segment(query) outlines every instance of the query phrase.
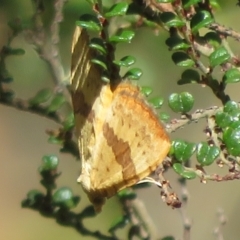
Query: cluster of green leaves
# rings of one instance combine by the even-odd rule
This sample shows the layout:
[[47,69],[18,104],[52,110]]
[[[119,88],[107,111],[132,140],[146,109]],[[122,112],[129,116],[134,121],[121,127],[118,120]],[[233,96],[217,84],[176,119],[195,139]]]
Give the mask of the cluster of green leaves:
[[45,192],[37,190],[30,190],[27,195],[26,199],[22,201],[22,206],[26,208],[30,208],[34,210],[39,211],[42,215],[56,219],[57,222],[62,225],[72,227],[76,229],[83,234],[97,237],[97,238],[112,240],[115,239],[101,234],[92,232],[84,227],[82,222],[84,218],[94,217],[96,213],[95,212],[93,206],[89,206],[84,209],[79,213],[75,213],[70,210],[74,209],[80,201],[80,197],[74,195],[71,189],[67,187],[62,187],[55,190],[57,188],[56,184],[56,180],[60,175],[57,168],[58,168],[59,160],[55,155],[47,155],[42,158],[42,163],[39,168],[39,172],[42,178],[40,182],[43,187],[45,188]]
[[59,119],[58,113],[62,108],[65,104],[68,104],[66,97],[62,92],[56,93],[53,92],[52,89],[47,88],[41,90],[37,92],[35,96],[28,100],[29,110],[39,113],[43,114],[46,116],[51,117],[58,121],[61,125],[60,129],[56,131],[48,131],[49,138],[48,141],[50,143],[57,144],[61,146],[61,152],[70,153],[78,159],[79,159],[79,154],[78,147],[75,141],[72,139],[74,126],[75,126],[74,115],[72,111],[69,113],[63,118],[63,116]]
[[[109,82],[113,77],[118,78],[119,70],[114,77],[114,69],[118,69],[120,67],[130,67],[135,63],[136,59],[132,56],[128,55],[123,57],[119,60],[114,60],[112,49],[115,50],[116,45],[120,43],[130,43],[134,36],[135,36],[135,32],[131,30],[125,29],[111,36],[107,37],[109,35],[105,33],[106,27],[113,17],[117,17],[125,15],[128,9],[128,4],[125,2],[120,2],[115,4],[107,11],[103,13],[101,11],[101,18],[104,18],[104,24],[101,23],[99,19],[95,15],[85,14],[81,16],[79,21],[76,21],[77,25],[90,31],[95,31],[99,32],[102,38],[95,38],[91,39],[90,47],[96,50],[100,55],[96,59],[92,59],[92,62],[100,66],[103,70],[103,75],[102,79]],[[130,68],[121,78],[127,78],[133,80],[137,80],[141,77],[142,73],[141,69],[137,68]],[[116,67],[111,67],[113,63]]]
[[13,80],[13,79],[6,67],[5,61],[8,56],[20,56],[24,54],[26,54],[25,53],[24,49],[20,48],[12,48],[10,45],[15,36],[22,30],[20,22],[16,20],[14,21],[10,21],[8,24],[12,31],[12,34],[8,41],[6,45],[2,47],[0,54],[0,98],[2,102],[8,103],[12,101],[14,97],[14,93],[12,90],[3,88],[3,85],[10,84]]
[[[181,78],[178,82],[179,85],[194,83],[203,84],[211,88],[216,97],[220,99],[224,105],[224,110],[216,111],[216,116],[212,116],[216,129],[212,128],[209,131],[218,137],[215,139],[209,138],[207,142],[202,142],[197,144],[188,142],[183,140],[174,140],[169,154],[172,160],[173,168],[181,177],[188,179],[192,179],[196,177],[200,170],[219,159],[229,166],[229,161],[232,163],[228,155],[239,156],[239,142],[238,138],[239,134],[239,112],[237,103],[230,101],[230,97],[225,92],[226,84],[239,82],[239,60],[234,56],[225,39],[227,29],[223,32],[219,32],[213,29],[212,25],[215,24],[213,9],[219,7],[217,1],[211,1],[202,5],[200,0],[186,0],[182,1],[166,0],[159,0],[158,4],[172,3],[172,10],[168,12],[163,12],[159,14],[161,23],[170,32],[166,44],[172,52],[172,60],[177,66],[187,68],[183,72]],[[174,112],[182,114],[190,120],[192,116],[190,112],[194,103],[194,97],[188,92],[172,93],[169,97],[168,102],[169,106]],[[190,160],[196,153],[196,159],[199,165],[198,169],[189,168]],[[219,80],[214,77],[213,71],[218,67],[222,68],[222,78]],[[207,59],[207,67],[203,63],[203,58]],[[225,160],[220,158],[227,155]],[[158,11],[155,7],[151,11]],[[203,173],[199,175],[202,178]]]
[[68,188],[64,187],[57,190],[53,193],[53,192],[56,187],[56,182],[55,184],[56,179],[61,175],[57,170],[59,162],[59,159],[54,155],[45,155],[42,159],[42,164],[39,168],[39,172],[42,178],[41,185],[46,189],[46,193],[41,192],[37,190],[32,190],[28,192],[27,197],[22,203],[22,206],[40,210],[43,214],[51,215],[69,210],[73,208],[77,205],[80,200],[80,198],[73,195],[72,191]]
[[[64,95],[61,93],[54,94],[52,90],[53,89],[45,88],[47,89],[43,89],[36,93],[36,95],[28,101],[30,108],[39,108],[41,105],[43,112],[44,110],[47,115],[49,114],[53,114],[57,112],[63,105],[65,102],[66,104],[66,99]],[[46,104],[44,107],[43,104]],[[49,102],[50,100],[50,104]]]
[[[117,240],[116,231],[121,228],[128,226],[130,223],[130,215],[126,210],[126,213],[118,219],[113,222],[109,228],[109,235],[102,234],[98,231],[91,230],[85,227],[83,223],[84,219],[96,216],[96,213],[93,206],[91,204],[78,213],[72,211],[80,202],[80,197],[73,194],[72,190],[68,187],[63,187],[57,188],[56,181],[62,173],[58,172],[59,159],[54,155],[45,155],[42,159],[42,163],[38,170],[41,177],[40,184],[45,188],[45,192],[34,189],[28,192],[26,198],[22,202],[22,207],[29,208],[37,211],[43,215],[54,219],[60,224],[64,226],[73,227],[83,235],[87,236],[91,236],[97,239],[108,240]],[[119,200],[123,202],[126,201],[132,200],[136,198],[136,193],[135,193],[129,189],[123,191],[119,193]],[[138,225],[130,226],[129,235],[129,239],[131,239],[135,236],[139,236]]]
[[216,116],[216,123],[219,128],[219,132],[221,132],[221,139],[225,146],[228,153],[229,154],[239,158],[240,154],[240,137],[239,139],[240,133],[240,111],[239,104],[233,101],[230,101],[225,104],[223,111],[217,113]]
[[[172,60],[177,66],[184,67],[189,67],[182,74],[181,78],[177,83],[183,85],[181,84],[195,83],[204,84],[210,87],[218,98],[225,104],[230,98],[223,93],[226,84],[239,82],[240,72],[238,66],[238,61],[229,48],[225,40],[222,36],[227,33],[220,33],[216,31],[209,30],[215,22],[212,9],[219,7],[217,1],[209,1],[209,4],[201,5],[201,1],[197,0],[186,0],[179,4],[172,0],[168,1],[157,1],[162,3],[166,2],[175,4],[174,12],[165,12],[161,14],[161,19],[165,26],[171,29],[169,38],[165,41],[170,50],[175,51],[172,55]],[[229,65],[224,70],[222,79],[220,80],[214,78],[212,72],[217,67],[223,67],[227,64]],[[201,60],[201,57],[205,57],[208,61],[208,66],[204,66]],[[206,33],[202,34],[203,29],[208,29]],[[222,95],[218,93],[222,91]]]

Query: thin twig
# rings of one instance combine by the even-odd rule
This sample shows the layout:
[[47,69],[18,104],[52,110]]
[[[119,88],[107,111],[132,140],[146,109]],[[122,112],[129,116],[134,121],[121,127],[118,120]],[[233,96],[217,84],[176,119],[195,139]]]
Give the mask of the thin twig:
[[187,117],[183,115],[181,119],[175,119],[170,122],[170,124],[167,124],[166,129],[169,133],[175,132],[175,131],[184,126],[193,122],[197,123],[199,119],[209,117],[215,115],[217,112],[222,110],[223,108],[221,107],[213,106],[205,110],[201,109],[196,110],[192,115],[191,113],[191,118]]
[[224,240],[223,232],[221,231],[223,231],[223,227],[226,225],[227,221],[227,219],[224,213],[223,209],[219,209],[217,213],[218,217],[219,224],[214,230],[214,235],[216,236],[216,240]]

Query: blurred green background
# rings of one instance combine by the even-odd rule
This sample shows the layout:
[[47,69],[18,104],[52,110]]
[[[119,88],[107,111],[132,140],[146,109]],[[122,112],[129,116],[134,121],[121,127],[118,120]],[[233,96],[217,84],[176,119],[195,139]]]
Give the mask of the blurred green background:
[[[31,210],[21,208],[21,203],[30,189],[36,189],[43,190],[39,183],[40,178],[37,171],[43,155],[52,153],[59,156],[61,176],[57,181],[58,187],[65,186],[70,186],[75,194],[80,194],[82,199],[76,211],[81,209],[89,203],[76,181],[80,164],[71,155],[59,153],[59,147],[47,143],[46,129],[57,129],[58,125],[47,119],[28,113],[24,113],[8,107],[0,105],[0,146],[1,151],[0,172],[0,187],[1,191],[0,204],[0,238],[8,240],[19,240],[86,239],[94,238],[80,236],[74,229],[58,225],[53,219],[49,219]],[[196,101],[194,109],[207,107],[220,104],[219,100],[213,97],[209,89],[196,85],[188,85],[178,86],[176,83],[183,69],[176,67],[171,60],[171,54],[164,43],[168,34],[161,30],[157,37],[150,29],[136,29],[136,36],[131,44],[118,45],[117,58],[130,54],[137,58],[136,67],[140,67],[145,72],[139,84],[144,85],[151,85],[154,89],[154,94],[163,96],[166,100],[169,94],[173,92],[189,91],[194,95]],[[208,239],[216,239],[213,234],[213,230],[218,224],[216,212],[219,208],[223,208],[228,218],[228,222],[223,231],[225,239],[231,240],[240,239],[240,212],[239,208],[240,192],[238,192],[239,182],[235,181],[222,183],[210,182],[206,184],[202,184],[197,180],[188,181],[189,203],[185,212],[192,222],[191,239],[197,240]],[[32,45],[27,43],[22,33],[12,41],[12,47],[24,48],[26,52],[24,56],[11,56],[6,59],[7,68],[14,78],[14,82],[9,86],[16,92],[16,96],[25,99],[33,96],[40,89],[47,86],[53,87],[53,79],[48,65],[37,54]],[[144,190],[138,190],[139,198],[143,200],[149,212],[155,223],[158,236],[172,235],[181,240],[183,231],[182,218],[179,211],[166,206],[161,200],[158,187],[153,186]],[[64,6],[64,20],[61,24],[61,40],[59,46],[66,77],[69,75],[70,63],[70,49],[75,20],[89,7],[84,0],[69,0]],[[18,17],[27,23],[31,21],[33,10],[31,0],[0,0],[0,47],[6,44],[10,31],[7,24],[9,20]],[[105,232],[116,218],[121,215],[121,210],[115,198],[108,200],[101,213],[95,219],[89,219],[84,222],[91,229]],[[240,32],[239,19],[240,8],[236,6],[236,1],[220,1],[222,8],[216,12],[216,21]],[[206,124],[203,119],[197,124],[193,124],[171,135],[173,139],[179,137],[189,141],[198,142],[206,138],[202,130]],[[170,171],[167,176],[174,190],[180,195],[181,191],[177,182],[177,175]],[[234,100],[239,100],[239,84],[228,86],[227,90]],[[229,41],[233,50],[238,56],[239,46],[236,42]],[[207,171],[212,172],[224,173],[225,171],[211,165]],[[118,231],[122,239],[126,239],[123,231]],[[165,103],[164,110],[170,112]],[[52,13],[47,11],[46,18]],[[44,1],[50,5],[53,1]],[[216,77],[221,74],[216,72]]]

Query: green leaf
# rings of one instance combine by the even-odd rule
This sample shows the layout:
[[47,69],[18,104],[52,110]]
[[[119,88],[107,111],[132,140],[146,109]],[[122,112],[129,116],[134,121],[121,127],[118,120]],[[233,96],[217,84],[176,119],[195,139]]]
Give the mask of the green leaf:
[[121,16],[126,14],[128,8],[128,4],[125,2],[121,2],[114,4],[107,13],[106,12],[104,16],[107,18],[118,16]]
[[191,21],[190,25],[193,33],[197,33],[201,28],[206,27],[210,24],[213,23],[214,20],[211,15],[208,11],[200,11],[195,14],[191,20]]
[[2,101],[6,102],[10,102],[8,103],[12,102],[13,99],[15,94],[12,90],[5,90],[3,93],[2,91],[0,96],[1,96]]
[[83,219],[89,217],[95,217],[97,213],[96,212],[93,206],[94,205],[92,205],[85,207],[81,212],[80,217]]
[[159,115],[161,121],[166,122],[170,119],[170,115],[164,112],[161,112]]
[[177,66],[184,67],[190,67],[195,65],[195,63],[186,53],[182,52],[175,52],[174,54],[173,52],[172,59]]
[[131,80],[138,80],[142,75],[142,70],[138,68],[133,68],[126,72],[123,78],[127,78]]
[[189,112],[192,108],[194,104],[194,99],[192,95],[190,93],[186,92],[183,92],[179,94],[175,93],[171,94],[168,101],[170,108],[175,112],[180,113],[184,113]]
[[174,240],[176,239],[172,236],[167,236],[160,239],[161,240]]
[[206,142],[202,142],[197,145],[197,152],[196,150],[197,161],[203,166],[208,166],[212,164],[219,155],[220,153],[220,149],[218,147],[214,146],[209,146]]
[[160,16],[160,17],[162,21],[162,22],[166,24],[166,26],[171,27],[181,27],[185,25],[185,22],[181,20],[178,16],[171,12],[163,12]]
[[210,4],[213,9],[220,9],[221,8],[219,4],[218,0],[210,0]]
[[126,43],[130,43],[134,36],[135,36],[135,32],[133,31],[128,30],[124,30],[118,35],[114,35],[109,38],[109,41],[115,43],[125,42]]
[[231,127],[227,127],[225,131],[224,129],[223,136],[223,140],[225,144],[229,154],[230,154],[234,156],[240,156],[240,125],[237,125],[239,126],[235,128]]
[[92,59],[91,58],[91,62],[99,66],[104,70],[107,71],[108,69],[107,68],[106,59],[102,56],[97,56],[96,58]]
[[105,55],[106,55],[107,52],[106,51],[105,45],[102,39],[98,38],[92,38],[90,42],[89,47],[96,50]]
[[182,177],[186,179],[193,179],[197,177],[195,176],[197,176],[195,172],[186,170],[184,166],[180,163],[174,163],[173,166],[174,171],[180,175]]
[[47,109],[47,113],[53,113],[57,111],[66,101],[65,96],[61,93],[59,93],[55,95],[50,104],[47,108],[46,111]]
[[0,82],[5,83],[7,84],[12,82],[13,80],[13,78],[9,72],[6,68],[5,63],[2,62],[0,65]]
[[152,92],[153,91],[151,87],[147,86],[142,86],[141,88],[141,92],[145,95],[144,96],[148,97]]
[[187,9],[194,5],[195,5],[201,1],[202,0],[182,0],[182,2],[184,9]]
[[228,113],[222,112],[218,112],[217,114],[216,112],[215,119],[216,123],[219,127],[224,128],[228,127],[231,122],[232,122],[232,118]]
[[228,101],[225,105],[223,110],[225,111],[223,112],[217,112],[215,116],[215,120],[217,125],[222,128],[228,128],[226,127],[236,128],[239,126],[240,116],[240,110],[237,103],[233,101]]
[[47,88],[45,89],[43,89],[36,93],[35,97],[34,97],[29,100],[29,105],[31,106],[35,106],[46,102],[51,98],[53,94],[51,89]]
[[214,32],[209,32],[205,34],[204,39],[206,41],[212,46],[216,49],[217,48],[220,46],[222,41],[221,38],[220,38],[218,33]]
[[65,120],[64,119],[63,126],[64,130],[68,131],[69,130],[73,129],[73,128],[75,124],[74,114],[72,113],[70,113]]
[[234,68],[227,70],[224,75],[223,77],[223,81],[226,83],[236,83],[240,81],[240,72],[237,68]]
[[192,143],[189,143],[182,140],[174,140],[172,143],[172,145],[171,154],[175,154],[174,155],[178,161],[183,162],[181,163],[188,161],[194,153],[196,149],[196,144]]
[[185,41],[187,40],[182,39],[179,37],[173,36],[175,37],[169,37],[166,41],[167,46],[171,49],[169,50],[185,50],[189,48],[191,46]]
[[227,50],[223,47],[221,47],[219,48],[213,52],[211,54],[209,57],[210,65],[213,67],[220,65],[228,61],[231,57]]
[[101,79],[104,83],[108,83],[109,84],[110,83],[110,79],[109,75],[107,71],[106,71],[102,73]]
[[122,67],[122,66],[124,67],[128,67],[132,65],[136,62],[136,59],[132,56],[126,56],[122,58],[121,57],[120,61],[116,61],[116,59],[114,62],[115,64]]
[[8,54],[11,55],[19,55],[17,56],[24,55],[25,54],[25,50],[20,48],[9,48]]
[[240,110],[237,102],[233,101],[228,101],[224,106],[224,112],[231,113],[237,111],[239,111]]
[[62,144],[64,143],[63,139],[60,138],[55,136],[51,136],[48,138],[48,142],[52,144],[64,145]]
[[77,198],[73,196],[73,193],[71,189],[67,187],[61,187],[63,188],[59,188],[53,195],[53,203],[62,208],[66,208],[69,209],[74,207],[78,204],[79,200],[78,196]]
[[231,122],[228,127],[234,129],[240,128],[239,114],[238,113],[238,118]]
[[117,229],[125,227],[129,222],[129,219],[127,215],[124,215],[122,216],[114,222],[108,231],[109,232],[111,233],[117,230]]
[[181,77],[181,78],[178,82],[179,85],[187,84],[192,83],[196,83],[200,82],[201,78],[200,79],[200,75],[196,70],[190,69],[185,70],[182,74]]
[[76,21],[76,25],[86,29],[88,30],[97,31],[99,32],[101,30],[101,26],[97,17],[93,15],[87,14],[85,14],[80,17],[80,20]]
[[117,194],[120,200],[132,200],[136,198],[137,196],[135,192],[129,189],[126,189],[122,190],[119,192]]
[[56,170],[57,166],[58,168],[59,161],[57,156],[55,155],[46,155],[44,156],[43,156],[42,160],[42,164],[40,168],[40,171],[47,171]]
[[162,106],[164,101],[162,97],[155,97],[153,98],[148,100],[148,101],[155,109],[160,108],[162,107],[160,106]]
[[[27,193],[27,206],[35,206],[42,203],[43,197],[44,199],[44,194],[38,190],[31,190]],[[26,201],[24,200],[22,204],[23,207],[24,205],[24,204]]]

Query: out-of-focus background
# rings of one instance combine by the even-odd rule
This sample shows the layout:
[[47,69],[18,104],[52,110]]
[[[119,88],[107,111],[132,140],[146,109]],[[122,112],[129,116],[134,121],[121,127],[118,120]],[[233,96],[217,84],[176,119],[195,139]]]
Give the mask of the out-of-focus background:
[[[82,199],[75,211],[78,211],[89,203],[76,181],[79,171],[80,163],[68,154],[59,154],[59,147],[47,143],[46,129],[56,129],[58,125],[49,120],[33,114],[21,112],[15,109],[0,105],[0,188],[1,192],[0,203],[0,239],[13,240],[37,240],[68,239],[74,240],[94,238],[81,236],[73,229],[58,225],[53,219],[49,219],[31,210],[21,208],[21,203],[29,190],[34,189],[44,190],[39,183],[40,178],[37,171],[43,155],[53,153],[60,157],[60,164],[59,168],[62,173],[61,177],[57,180],[58,187],[65,186],[70,186],[75,194],[80,194]],[[183,69],[176,67],[171,60],[171,55],[164,43],[167,37],[166,33],[162,30],[157,37],[150,29],[136,29],[136,36],[131,44],[120,44],[117,53],[117,58],[130,54],[137,58],[136,67],[140,67],[144,73],[139,84],[153,86],[154,94],[163,96],[166,100],[169,94],[173,92],[190,91],[196,98],[194,109],[207,107],[221,104],[218,100],[212,96],[211,91],[198,85],[188,85],[178,86],[176,83]],[[191,239],[196,240],[207,239],[211,240],[216,239],[213,234],[214,228],[218,225],[217,212],[219,208],[223,208],[228,220],[223,230],[225,239],[230,240],[240,239],[240,211],[239,204],[240,200],[239,181],[225,182],[221,183],[211,182],[203,184],[196,180],[190,180],[187,184],[190,197],[186,212],[192,223]],[[26,99],[35,95],[38,90],[47,86],[53,87],[52,76],[48,65],[38,56],[32,45],[28,44],[21,33],[12,43],[13,47],[25,49],[26,53],[22,56],[11,56],[6,59],[7,68],[14,78],[14,82],[10,86],[18,97]],[[178,239],[182,239],[183,228],[181,215],[177,209],[172,209],[164,204],[160,198],[159,188],[153,186],[143,190],[138,190],[139,197],[144,203],[155,223],[159,238],[168,235],[173,235]],[[82,0],[69,0],[64,6],[64,22],[62,22],[60,34],[61,38],[59,48],[66,76],[68,76],[70,67],[70,47],[75,21],[89,6]],[[6,44],[10,31],[7,22],[12,19],[18,17],[28,24],[33,14],[32,1],[0,0],[0,47]],[[109,226],[122,213],[117,201],[113,196],[105,205],[101,214],[93,219],[88,219],[84,222],[89,228],[102,231],[106,233]],[[236,6],[236,0],[228,1],[219,1],[222,7],[216,14],[216,21],[240,31],[239,20],[240,8]],[[200,123],[191,125],[171,135],[173,139],[179,137],[189,141],[198,142],[205,139],[202,130],[205,124],[204,119]],[[176,174],[171,171],[166,174],[176,192],[181,195]],[[239,100],[240,84],[236,84],[226,88],[234,100]],[[231,47],[237,56],[239,51],[239,44],[230,40]],[[212,172],[225,173],[217,167],[211,167],[207,169]],[[124,233],[119,231],[121,239],[126,239]],[[165,103],[164,110],[170,112]],[[54,1],[44,1],[49,4]],[[220,72],[215,74],[220,77]]]

